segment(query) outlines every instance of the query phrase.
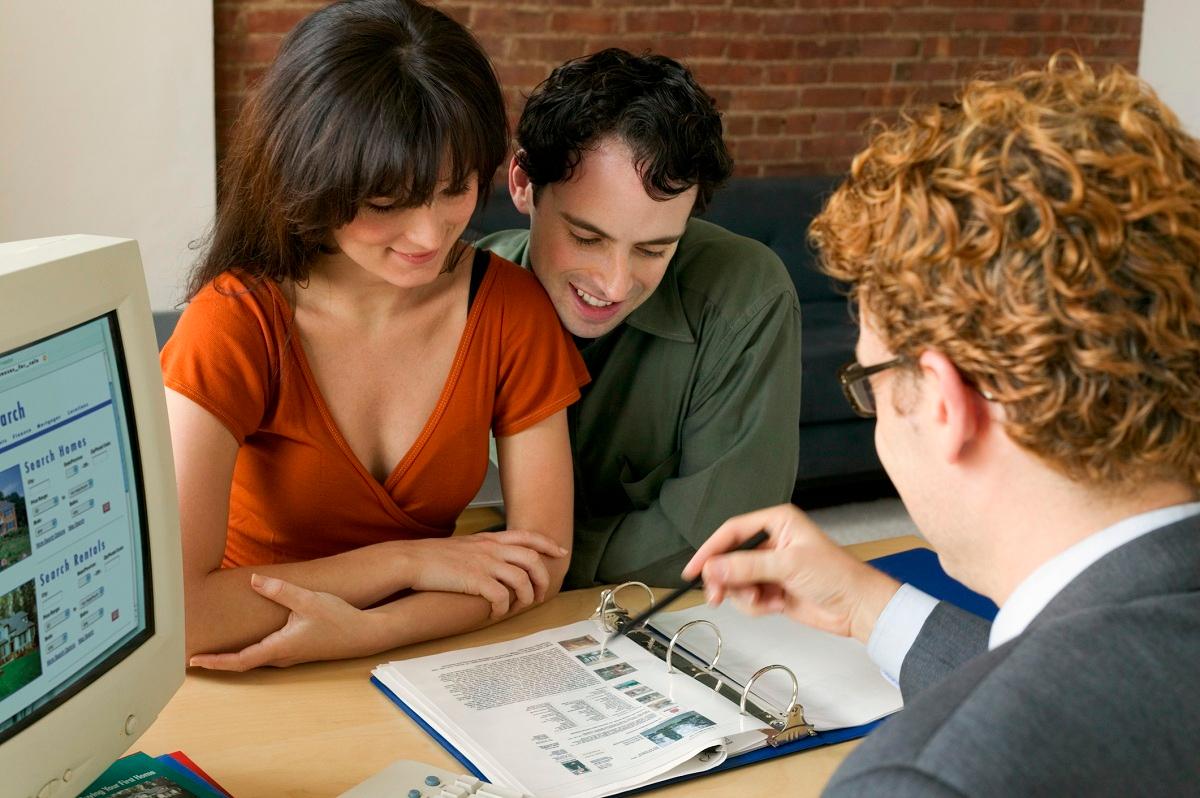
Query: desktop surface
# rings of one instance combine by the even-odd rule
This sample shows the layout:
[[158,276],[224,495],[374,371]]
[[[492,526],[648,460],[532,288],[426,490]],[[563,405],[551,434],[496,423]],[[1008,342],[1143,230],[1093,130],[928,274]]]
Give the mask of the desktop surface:
[[[389,659],[414,657],[509,639],[588,617],[597,604],[601,588],[564,592],[543,606],[488,628],[365,658],[235,674],[190,670],[183,687],[133,748],[154,755],[177,750],[185,751],[237,798],[262,798],[285,795],[295,798],[326,798],[343,792],[400,759],[418,760],[452,772],[463,772],[463,767],[369,682],[372,667]],[[816,749],[642,793],[666,798],[780,794],[815,797],[857,741]],[[868,559],[924,545],[917,537],[901,537],[846,547],[859,558]],[[680,602],[680,608],[700,602],[699,591]]]

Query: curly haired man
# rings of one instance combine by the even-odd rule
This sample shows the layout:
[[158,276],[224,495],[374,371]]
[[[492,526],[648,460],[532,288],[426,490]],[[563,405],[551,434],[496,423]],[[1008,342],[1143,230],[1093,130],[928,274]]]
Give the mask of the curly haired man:
[[[1200,146],[1145,84],[1120,69],[1100,79],[1075,57],[1059,55],[1045,69],[967,85],[956,105],[925,108],[876,134],[811,230],[829,273],[849,283],[861,315],[856,362],[842,371],[847,397],[863,415],[875,415],[877,450],[908,508],[950,573],[1001,607],[992,625],[903,585],[842,553],[796,508],[780,507],[731,519],[696,554],[684,576],[702,572],[712,601],[729,596],[751,612],[776,612],[865,642],[874,660],[901,686],[906,706],[851,755],[826,789],[833,796],[1194,795],[1200,782],[1200,678],[1200,502]],[[772,533],[768,551],[719,555],[764,526]]]

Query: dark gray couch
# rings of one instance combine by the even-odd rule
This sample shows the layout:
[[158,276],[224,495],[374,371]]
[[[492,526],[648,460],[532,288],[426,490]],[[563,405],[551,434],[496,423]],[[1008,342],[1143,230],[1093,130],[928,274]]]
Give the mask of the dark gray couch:
[[[765,243],[783,260],[795,284],[802,311],[802,402],[799,470],[794,500],[807,508],[885,493],[890,489],[873,448],[873,422],[857,417],[844,398],[836,378],[837,369],[852,358],[857,331],[849,313],[846,297],[837,291],[834,282],[817,271],[815,254],[807,244],[807,228],[840,178],[826,177],[780,177],[776,178],[736,178],[716,194],[704,218],[740,234]],[[472,220],[470,231],[480,235],[503,229],[527,226],[527,219],[516,211],[504,190],[496,190],[484,211]]]
[[[718,192],[704,217],[735,232],[759,240],[775,251],[786,265],[795,284],[802,309],[802,394],[800,463],[794,499],[801,506],[812,507],[891,492],[873,446],[873,422],[856,417],[845,400],[836,379],[836,369],[852,358],[856,331],[848,311],[846,298],[836,290],[834,283],[816,270],[815,256],[806,241],[807,227],[838,180],[826,177],[799,177],[791,178],[737,178]],[[504,189],[497,189],[485,209],[472,220],[468,234],[481,235],[503,229],[527,226],[527,218],[516,212]],[[154,314],[160,345],[173,330],[177,312]]]

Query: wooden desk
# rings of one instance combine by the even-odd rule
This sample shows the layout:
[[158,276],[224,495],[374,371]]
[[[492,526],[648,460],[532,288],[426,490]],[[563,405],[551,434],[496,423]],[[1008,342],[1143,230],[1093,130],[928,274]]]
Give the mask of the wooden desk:
[[[460,773],[463,768],[367,680],[373,667],[381,662],[505,640],[586,618],[597,605],[600,588],[565,592],[547,604],[483,630],[360,659],[230,674],[191,670],[179,692],[133,748],[155,755],[182,749],[238,798],[330,798],[379,771],[397,759],[414,759]],[[816,796],[856,741],[794,754],[646,793],[667,798],[747,795]],[[859,557],[868,559],[924,545],[917,537],[900,537],[847,547]]]

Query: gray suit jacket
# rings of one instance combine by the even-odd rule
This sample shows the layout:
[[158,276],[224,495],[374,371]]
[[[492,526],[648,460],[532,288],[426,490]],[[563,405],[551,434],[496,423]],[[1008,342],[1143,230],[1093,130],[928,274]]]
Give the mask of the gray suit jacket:
[[846,760],[826,789],[826,796],[1067,796],[1200,795],[1200,518],[1194,517],[1147,534],[1104,556],[1067,585],[1016,639],[987,652],[989,624],[943,602],[933,611],[905,660],[899,677],[906,707],[882,725]]

